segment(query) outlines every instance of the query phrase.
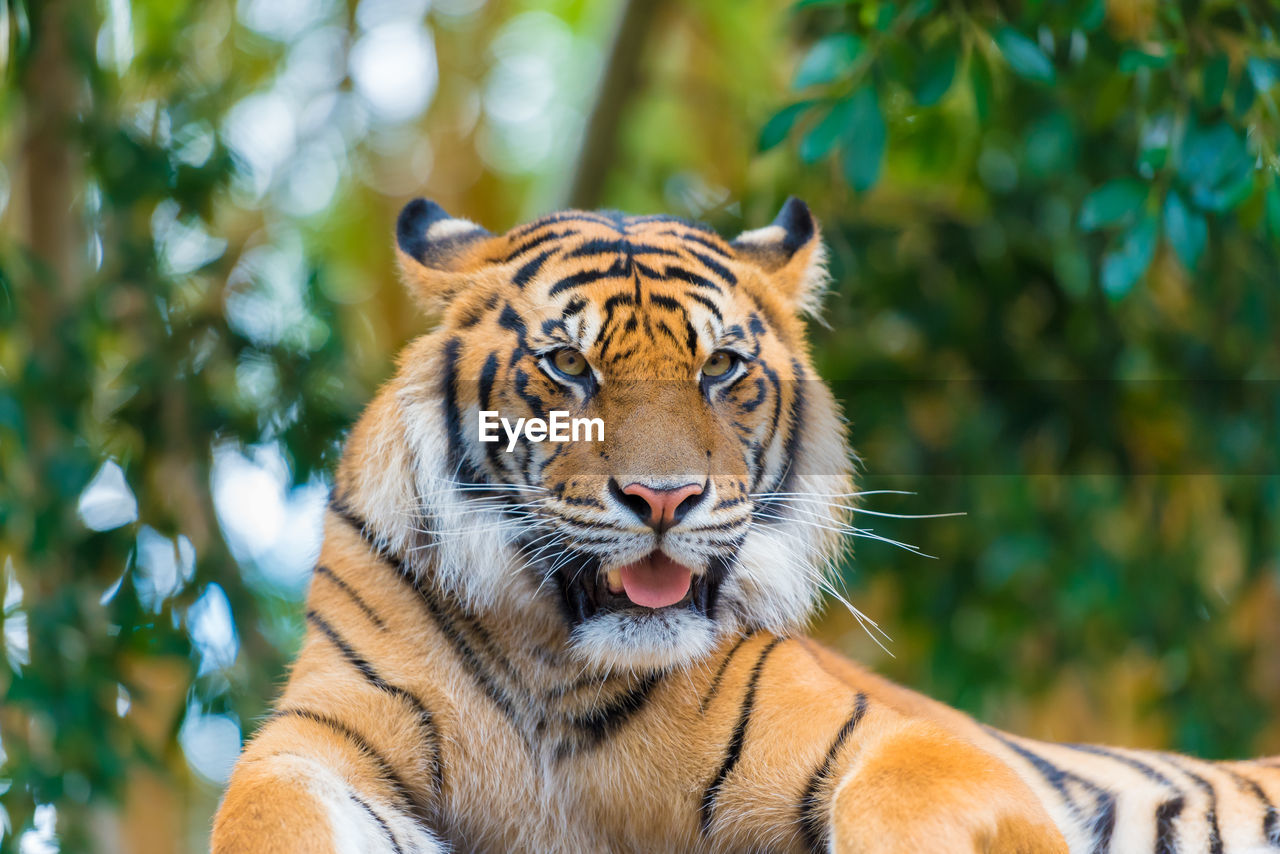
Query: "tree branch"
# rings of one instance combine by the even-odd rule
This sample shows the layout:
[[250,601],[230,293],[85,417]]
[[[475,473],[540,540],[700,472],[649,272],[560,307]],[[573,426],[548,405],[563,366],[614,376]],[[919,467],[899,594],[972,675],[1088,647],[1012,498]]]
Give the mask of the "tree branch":
[[646,45],[654,30],[664,0],[627,0],[623,8],[578,155],[576,169],[566,200],[567,207],[590,209],[599,206],[604,180],[615,158],[621,121],[628,103],[640,90],[640,67]]

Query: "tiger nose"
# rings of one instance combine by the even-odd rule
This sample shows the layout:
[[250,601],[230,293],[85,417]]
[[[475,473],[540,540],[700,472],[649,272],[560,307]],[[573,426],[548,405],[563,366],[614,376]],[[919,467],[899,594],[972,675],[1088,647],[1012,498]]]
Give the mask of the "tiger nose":
[[637,482],[618,489],[616,482],[611,482],[617,498],[647,525],[660,533],[678,523],[699,501],[703,493],[703,486],[695,483],[672,488],[656,489]]

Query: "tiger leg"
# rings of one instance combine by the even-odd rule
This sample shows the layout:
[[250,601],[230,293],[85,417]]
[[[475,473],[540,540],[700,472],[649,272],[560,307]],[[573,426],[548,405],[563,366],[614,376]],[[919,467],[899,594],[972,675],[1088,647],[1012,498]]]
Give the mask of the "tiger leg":
[[316,732],[286,732],[273,720],[271,729],[256,739],[238,763],[214,822],[211,854],[344,854],[351,851],[378,854],[436,854],[448,850],[419,818],[423,811],[402,783],[368,748],[314,722],[304,722]]
[[830,808],[832,851],[852,853],[926,851],[948,854],[1067,854],[1067,843],[1036,797],[1008,766],[976,746],[927,722],[907,721],[859,751],[833,788]]

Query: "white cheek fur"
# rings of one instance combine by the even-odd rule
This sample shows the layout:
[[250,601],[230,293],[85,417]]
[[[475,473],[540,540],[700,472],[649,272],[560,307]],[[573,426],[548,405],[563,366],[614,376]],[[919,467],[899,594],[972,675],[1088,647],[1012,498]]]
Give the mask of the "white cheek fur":
[[[373,457],[387,466],[368,478],[361,511],[374,530],[418,572],[429,571],[443,593],[455,597],[476,613],[514,605],[528,607],[538,583],[515,549],[523,529],[495,511],[483,509],[456,488],[456,474],[448,470],[448,442],[438,391],[429,371],[421,381],[406,380],[397,392],[399,424],[378,442],[388,450]],[[626,614],[603,614],[574,629],[570,639],[574,653],[586,663],[609,669],[656,669],[683,665],[707,655],[721,638],[738,630],[758,628],[784,634],[801,629],[815,609],[833,551],[832,538],[812,525],[784,522],[774,525],[753,525],[722,588],[715,622],[690,611],[669,611],[642,618]],[[838,494],[848,480],[837,478],[800,478],[796,488],[815,495]],[[397,441],[408,447],[396,452]],[[545,596],[547,609],[556,606]]]

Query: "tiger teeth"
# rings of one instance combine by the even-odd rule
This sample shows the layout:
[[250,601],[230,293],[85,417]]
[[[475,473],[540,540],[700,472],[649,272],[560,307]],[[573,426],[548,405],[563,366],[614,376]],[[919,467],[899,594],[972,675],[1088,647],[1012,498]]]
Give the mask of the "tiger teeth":
[[614,594],[622,594],[624,590],[620,569],[610,569],[606,574],[606,579],[609,591]]

